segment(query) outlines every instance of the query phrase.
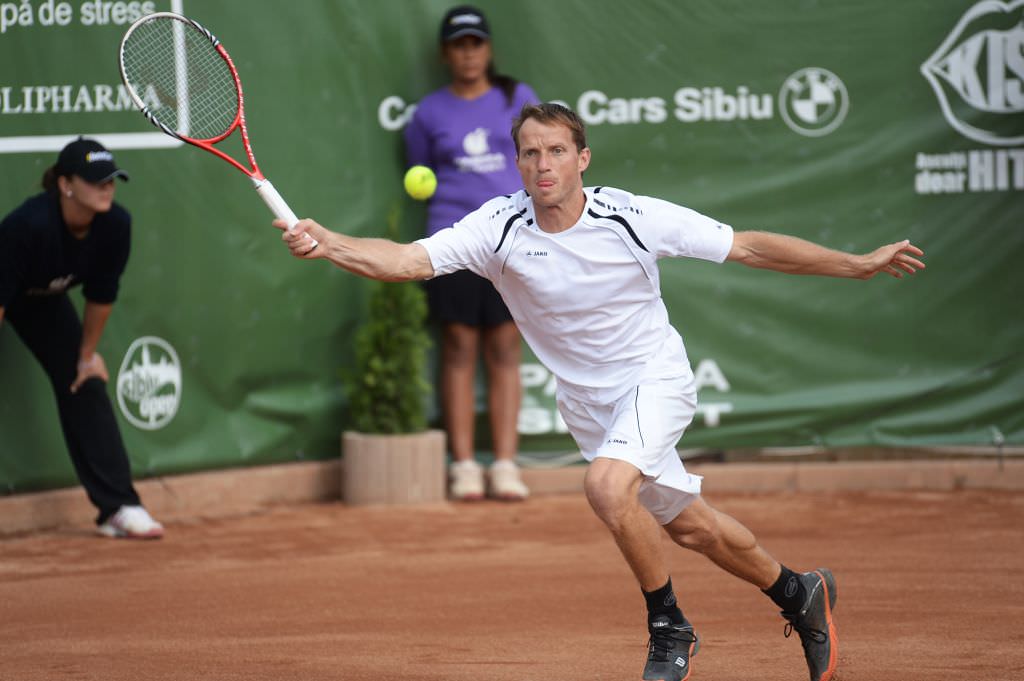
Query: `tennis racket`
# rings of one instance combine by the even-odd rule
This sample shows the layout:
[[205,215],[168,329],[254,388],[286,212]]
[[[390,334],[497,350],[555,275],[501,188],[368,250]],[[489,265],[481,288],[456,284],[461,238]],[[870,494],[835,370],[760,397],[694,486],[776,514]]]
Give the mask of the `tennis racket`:
[[[150,122],[166,134],[214,154],[249,176],[257,192],[276,217],[285,220],[291,230],[299,219],[258,167],[251,146],[245,120],[243,93],[239,76],[231,58],[219,40],[196,21],[174,13],[158,12],[141,17],[128,28],[120,44],[119,63],[121,77],[132,100]],[[237,128],[240,132],[243,148],[248,161],[247,167],[214,145],[228,138]],[[313,249],[318,243],[310,237]]]

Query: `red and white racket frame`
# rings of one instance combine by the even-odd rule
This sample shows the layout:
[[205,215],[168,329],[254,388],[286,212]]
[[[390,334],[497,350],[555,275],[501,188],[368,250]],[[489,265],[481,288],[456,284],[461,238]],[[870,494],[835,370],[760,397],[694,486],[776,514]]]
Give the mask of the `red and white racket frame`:
[[[151,123],[170,136],[209,152],[226,161],[249,177],[257,192],[275,216],[286,221],[289,231],[298,222],[298,218],[259,168],[252,151],[245,120],[243,91],[237,70],[229,54],[217,38],[198,22],[178,14],[169,12],[157,12],[141,17],[128,28],[121,42],[119,53],[119,69],[130,98]],[[215,49],[227,65],[234,81],[237,98],[237,113],[234,121],[222,134],[212,138],[198,139],[186,136],[161,123],[137,94],[134,87],[128,80],[124,63],[124,46],[133,31],[140,25],[157,17],[169,18],[192,25],[208,38]],[[231,135],[236,129],[240,130],[244,151],[250,166],[246,166],[214,146]],[[315,247],[317,242],[310,237]]]

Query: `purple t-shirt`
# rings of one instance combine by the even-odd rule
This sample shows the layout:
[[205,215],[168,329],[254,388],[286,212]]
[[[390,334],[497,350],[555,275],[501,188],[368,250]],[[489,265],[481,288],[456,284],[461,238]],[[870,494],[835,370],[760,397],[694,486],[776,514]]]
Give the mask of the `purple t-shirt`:
[[438,179],[438,188],[428,204],[427,236],[454,223],[493,197],[512,193],[522,188],[522,182],[515,164],[515,148],[510,133],[512,123],[524,104],[539,102],[538,98],[528,85],[518,82],[510,105],[500,87],[493,87],[477,99],[467,100],[455,96],[446,87],[435,91],[422,99],[405,131],[406,152],[408,165],[425,165],[433,169]]

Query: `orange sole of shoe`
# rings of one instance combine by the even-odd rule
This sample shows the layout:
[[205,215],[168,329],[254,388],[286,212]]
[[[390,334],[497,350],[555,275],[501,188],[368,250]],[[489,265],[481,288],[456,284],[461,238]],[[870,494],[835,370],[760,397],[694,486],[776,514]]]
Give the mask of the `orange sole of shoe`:
[[830,653],[828,667],[818,680],[820,681],[831,681],[836,670],[838,657],[838,641],[832,615],[831,600],[832,596],[829,592],[827,582],[823,573],[816,570],[815,572],[822,580],[822,587],[825,593],[826,618],[828,625],[828,635],[830,643]]

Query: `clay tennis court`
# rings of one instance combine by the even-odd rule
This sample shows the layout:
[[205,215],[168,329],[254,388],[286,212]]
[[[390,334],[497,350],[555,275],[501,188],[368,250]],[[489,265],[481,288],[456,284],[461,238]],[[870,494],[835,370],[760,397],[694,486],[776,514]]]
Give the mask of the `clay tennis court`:
[[[609,537],[579,494],[541,496],[525,503],[359,508],[330,503],[281,507],[235,519],[171,522],[165,541],[138,543],[94,538],[87,526],[0,539],[0,678],[6,680],[334,680],[421,679],[443,681],[621,680],[639,678],[646,647],[643,601]],[[831,566],[838,579],[839,679],[845,681],[1024,680],[1024,546],[1024,495],[1016,492],[968,490],[945,492],[883,492],[710,494],[710,502],[745,521],[771,551],[796,569]],[[670,552],[674,578],[684,609],[703,637],[692,680],[807,679],[797,637],[783,638],[783,622],[765,596],[682,549]]]

